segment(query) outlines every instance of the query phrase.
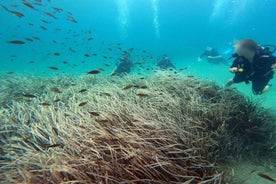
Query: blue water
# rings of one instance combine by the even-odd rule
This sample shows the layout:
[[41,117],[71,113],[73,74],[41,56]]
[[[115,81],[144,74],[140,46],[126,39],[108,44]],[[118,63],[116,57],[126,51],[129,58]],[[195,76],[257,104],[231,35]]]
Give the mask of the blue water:
[[[276,44],[276,27],[274,21],[276,17],[275,11],[276,7],[276,1],[272,0],[184,0],[64,0],[40,0],[25,1],[32,4],[36,10],[26,6],[19,0],[1,0],[0,4],[6,7],[10,10],[22,13],[24,17],[20,18],[0,7],[0,32],[1,64],[0,73],[12,72],[24,74],[39,75],[74,74],[81,75],[91,69],[104,68],[103,76],[112,72],[121,53],[117,48],[127,49],[134,48],[133,60],[138,62],[143,60],[145,65],[155,65],[161,54],[168,54],[177,68],[188,67],[187,73],[192,74],[215,81],[222,85],[232,76],[228,71],[228,66],[210,64],[205,61],[198,63],[196,58],[202,53],[207,45],[215,47],[221,52],[225,52],[227,58],[231,53],[232,43],[236,40],[247,38],[252,38],[260,44]],[[269,93],[261,97],[266,105],[272,108],[275,101],[275,94],[276,88],[272,88]],[[250,87],[242,84],[238,88],[247,95],[251,95]],[[26,43],[21,45],[6,43],[11,40],[21,40]],[[77,23],[67,20],[67,16],[72,14]],[[60,69],[55,71],[49,69],[48,66],[54,66]],[[52,7],[62,8],[60,12],[55,11]],[[45,14],[45,12],[51,13],[56,19]],[[30,38],[34,41],[28,41],[24,38]],[[33,36],[41,38],[36,41]],[[58,56],[53,54],[57,52],[61,54]],[[43,30],[40,26],[44,27],[48,30]],[[89,54],[90,58],[83,55]],[[271,82],[275,86],[275,81]],[[40,3],[40,5],[33,4]]]

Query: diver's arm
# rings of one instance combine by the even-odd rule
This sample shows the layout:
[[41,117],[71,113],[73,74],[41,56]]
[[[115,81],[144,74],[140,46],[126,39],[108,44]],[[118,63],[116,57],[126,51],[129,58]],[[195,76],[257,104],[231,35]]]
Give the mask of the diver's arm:
[[197,61],[202,61],[202,58],[206,56],[207,56],[207,52],[206,51],[204,52],[197,58],[199,60]]
[[207,56],[207,52],[205,50],[199,57],[199,58],[203,58],[203,57]]
[[237,59],[235,59],[229,69],[229,70],[231,73],[235,73],[238,72],[239,60]]

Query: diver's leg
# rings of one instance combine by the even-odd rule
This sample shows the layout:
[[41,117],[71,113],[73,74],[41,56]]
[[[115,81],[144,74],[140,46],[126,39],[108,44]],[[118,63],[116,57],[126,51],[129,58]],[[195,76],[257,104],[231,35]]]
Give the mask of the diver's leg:
[[270,87],[270,85],[268,85],[270,79],[266,78],[262,78],[257,80],[252,81],[252,91],[254,95],[260,95],[266,92]]
[[235,83],[233,79],[234,78],[230,79],[225,85],[224,88],[229,88],[231,85]]
[[246,82],[248,80],[243,76],[242,76],[235,74],[236,75],[225,84],[224,88],[228,88],[233,84],[242,82]]
[[268,91],[268,89],[272,86],[268,84],[269,85],[266,85],[262,91],[262,93],[266,93],[264,92]]
[[263,82],[263,87],[264,85],[262,92],[263,93],[265,93],[267,91],[269,91],[267,90],[271,87],[271,83],[270,85],[269,82],[271,78],[270,77],[266,77]]

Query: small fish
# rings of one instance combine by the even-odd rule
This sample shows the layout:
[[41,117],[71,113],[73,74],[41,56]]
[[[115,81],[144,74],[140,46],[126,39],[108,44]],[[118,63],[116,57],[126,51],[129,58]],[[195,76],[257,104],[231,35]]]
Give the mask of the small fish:
[[56,12],[60,12],[64,10],[62,8],[52,7]]
[[145,86],[140,86],[141,89],[147,89],[148,87],[144,85]]
[[79,105],[80,107],[85,105],[89,102],[85,101],[87,102],[83,102],[79,103],[78,107]]
[[61,101],[61,99],[56,99],[52,102],[56,102],[54,103]]
[[33,61],[29,61],[30,64],[36,63]]
[[111,66],[108,64],[107,64],[103,64],[107,67]]
[[93,56],[97,56],[96,52],[95,54],[94,52]]
[[95,120],[99,123],[108,123],[110,121],[108,120],[105,119],[101,120]]
[[49,148],[62,147],[64,147],[60,144],[55,144],[51,145],[47,145],[46,148],[48,149]]
[[48,68],[52,70],[58,70],[58,68],[53,66],[49,66]]
[[92,70],[88,72],[86,73],[88,74],[99,74],[101,72],[98,70]]
[[10,10],[4,6],[2,5],[1,5],[4,10],[6,10],[6,11],[11,13],[20,18],[24,17],[24,14],[23,14],[19,12]]
[[265,179],[276,183],[276,180],[267,175],[266,175],[262,173],[258,173],[259,176]]
[[84,54],[85,57],[90,57],[90,55],[88,54]]
[[48,24],[49,24],[49,22],[45,20],[41,20],[43,23]]
[[71,52],[76,53],[76,50],[75,50],[70,47],[69,49]]
[[86,40],[90,41],[94,39],[94,38],[91,37]]
[[185,68],[180,68],[179,71],[182,71],[187,69],[187,67],[183,67]]
[[59,52],[55,52],[54,55],[56,56],[60,56],[60,53]]
[[32,94],[28,93],[23,94],[24,97],[32,98],[36,98],[36,96]]
[[25,40],[32,42],[33,42],[33,40],[29,38],[25,38]]
[[88,90],[86,89],[82,89],[78,92],[81,93],[86,92]]
[[68,20],[74,23],[78,23],[77,22],[76,20],[73,16],[69,15],[67,16],[67,20]]
[[31,4],[24,0],[22,2],[23,4],[31,9],[36,10]]
[[109,97],[111,97],[111,94],[109,93],[103,93],[101,94]]
[[99,116],[101,115],[97,112],[95,112],[89,111],[88,113],[94,116]]
[[14,72],[8,72],[5,74],[14,74]]
[[40,40],[40,38],[35,36],[32,36],[32,38],[36,40]]
[[46,102],[42,102],[41,104],[40,102],[40,105],[45,106],[50,106],[50,104]]
[[189,78],[194,78],[196,76],[190,75],[186,76]]
[[123,90],[125,90],[129,89],[133,87],[132,85],[128,85],[124,87]]
[[62,93],[57,87],[53,87],[52,89],[51,87],[51,91],[57,93]]
[[86,129],[86,127],[81,125],[79,125],[79,128]]
[[25,42],[23,41],[17,40],[13,40],[11,41],[7,41],[7,43],[16,44],[25,44]]
[[57,19],[57,17],[56,17],[52,14],[48,12],[44,12],[44,14],[55,19]]
[[47,28],[43,26],[40,26],[42,30],[47,30]]
[[68,64],[68,62],[67,61],[63,61],[63,64]]
[[143,93],[139,93],[135,95],[138,95],[136,96],[143,97],[147,97],[148,95]]

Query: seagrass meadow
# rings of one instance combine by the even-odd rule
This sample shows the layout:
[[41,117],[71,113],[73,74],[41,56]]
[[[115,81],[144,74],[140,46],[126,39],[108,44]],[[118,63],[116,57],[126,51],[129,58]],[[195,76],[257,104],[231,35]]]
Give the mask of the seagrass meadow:
[[276,144],[275,119],[269,111],[233,89],[224,90],[214,83],[199,80],[193,76],[177,75],[170,72],[159,72],[148,77],[128,76],[122,78],[97,75],[90,75],[76,76],[63,75],[52,77],[39,77],[15,75],[0,75],[0,106],[1,122],[0,137],[0,183],[7,183],[111,183],[173,183],[177,184],[214,183],[242,183],[231,172],[231,160],[253,160],[257,162],[267,163],[272,161],[275,156]]

